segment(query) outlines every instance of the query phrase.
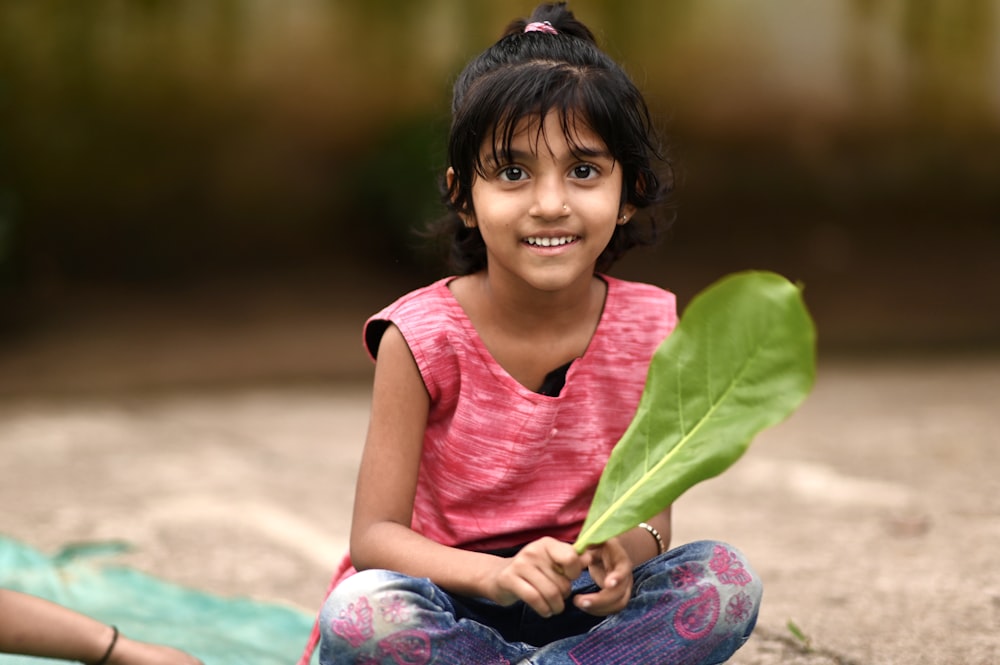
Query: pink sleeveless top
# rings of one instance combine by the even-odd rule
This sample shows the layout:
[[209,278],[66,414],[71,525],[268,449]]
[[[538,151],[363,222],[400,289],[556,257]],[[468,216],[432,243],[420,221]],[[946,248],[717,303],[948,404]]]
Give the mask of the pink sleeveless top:
[[[629,425],[637,407],[652,354],[677,323],[675,295],[651,285],[629,282],[602,275],[608,286],[603,313],[585,353],[568,368],[565,384],[558,396],[542,395],[522,386],[494,360],[450,289],[446,278],[407,294],[369,319],[364,334],[366,348],[375,359],[382,334],[391,322],[400,329],[415,359],[431,401],[411,526],[414,530],[442,544],[481,552],[521,545],[546,535],[571,543],[579,532],[610,451]],[[330,587],[355,572],[346,556]]]
[[495,361],[443,279],[407,295],[369,319],[365,331],[366,346],[374,358],[381,335],[390,321],[399,328],[414,356],[430,396],[431,403],[414,506],[412,529],[442,544],[476,550],[488,550],[520,545],[545,535],[572,542],[578,534],[610,451],[628,426],[636,410],[652,353],[677,323],[674,296],[656,287],[604,277],[609,287],[601,318],[586,352],[569,367],[564,388],[558,396],[541,395],[521,385]]

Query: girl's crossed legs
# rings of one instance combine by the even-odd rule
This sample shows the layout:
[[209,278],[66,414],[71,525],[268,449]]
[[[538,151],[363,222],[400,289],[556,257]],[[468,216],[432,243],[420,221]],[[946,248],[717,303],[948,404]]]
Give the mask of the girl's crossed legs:
[[[428,581],[382,570],[364,571],[346,579],[329,595],[321,614],[320,665],[511,665],[518,662],[527,665],[707,665],[724,662],[751,636],[761,599],[761,582],[738,551],[722,542],[702,541],[680,546],[635,568],[632,600],[622,612],[606,618],[590,616],[568,603],[564,613],[545,620],[521,602],[504,608],[492,602],[450,595]],[[573,583],[573,594],[596,591],[588,574]]]

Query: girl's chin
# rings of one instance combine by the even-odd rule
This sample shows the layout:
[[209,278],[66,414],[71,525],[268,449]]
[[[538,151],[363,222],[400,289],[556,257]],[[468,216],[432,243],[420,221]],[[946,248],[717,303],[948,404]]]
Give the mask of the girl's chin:
[[551,292],[556,292],[573,289],[589,283],[593,279],[594,273],[593,266],[589,266],[586,271],[565,269],[533,271],[519,275],[521,280],[538,291]]

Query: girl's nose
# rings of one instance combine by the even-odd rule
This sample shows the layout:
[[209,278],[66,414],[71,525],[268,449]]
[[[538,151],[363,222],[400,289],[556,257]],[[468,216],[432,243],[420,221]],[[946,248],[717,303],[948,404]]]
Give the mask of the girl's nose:
[[540,178],[535,189],[535,200],[531,214],[545,219],[558,219],[570,213],[565,189],[561,183],[553,182]]

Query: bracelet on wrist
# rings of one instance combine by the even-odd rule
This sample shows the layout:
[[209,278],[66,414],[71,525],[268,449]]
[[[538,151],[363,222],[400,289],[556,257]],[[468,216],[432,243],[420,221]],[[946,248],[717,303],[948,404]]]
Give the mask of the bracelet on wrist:
[[660,555],[664,554],[666,550],[665,544],[659,532],[651,525],[645,522],[641,522],[637,526],[647,531],[655,539],[659,556]]
[[111,626],[113,632],[111,640],[102,658],[91,665],[106,665],[110,658],[119,638],[119,629],[115,626]]

